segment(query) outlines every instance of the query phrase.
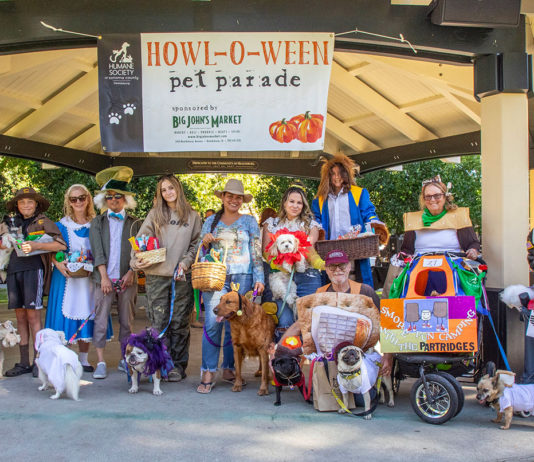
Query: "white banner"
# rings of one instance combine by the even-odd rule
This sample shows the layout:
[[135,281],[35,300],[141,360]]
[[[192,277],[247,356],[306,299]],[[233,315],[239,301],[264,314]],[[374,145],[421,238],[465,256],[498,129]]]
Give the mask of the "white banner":
[[[114,100],[114,107],[128,108],[130,112],[142,109],[142,134],[138,134],[138,144],[129,139],[128,145],[145,152],[194,151],[222,151],[322,150],[324,143],[328,89],[334,45],[334,34],[326,33],[141,33],[139,44],[130,38],[121,45],[120,38],[115,38],[107,53],[112,57],[123,50],[127,66],[135,67],[132,56],[139,56],[133,51],[130,55],[127,47],[140,46],[142,94],[131,98],[138,103]],[[128,114],[113,118],[102,112],[106,110],[101,90],[101,123],[109,138],[102,144],[114,151],[113,131],[129,121]],[[125,98],[124,78],[118,82],[115,76],[115,84],[110,86],[119,88]],[[122,129],[120,139],[124,134],[139,131]],[[108,112],[115,111],[110,102]],[[120,65],[111,63],[109,69]],[[120,54],[114,59],[120,62]]]

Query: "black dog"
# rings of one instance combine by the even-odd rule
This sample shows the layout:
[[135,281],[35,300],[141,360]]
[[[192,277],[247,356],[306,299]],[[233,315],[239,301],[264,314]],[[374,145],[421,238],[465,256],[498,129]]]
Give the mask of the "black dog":
[[274,379],[276,390],[276,400],[274,403],[275,406],[281,406],[281,393],[283,385],[291,387],[297,386],[301,393],[308,403],[312,402],[305,397],[305,379],[298,360],[295,356],[281,356],[272,359],[272,368],[274,372]]

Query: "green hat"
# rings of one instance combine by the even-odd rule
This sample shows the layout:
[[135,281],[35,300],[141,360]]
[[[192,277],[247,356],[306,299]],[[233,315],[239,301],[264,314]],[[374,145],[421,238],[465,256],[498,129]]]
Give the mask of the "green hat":
[[129,188],[129,184],[133,176],[133,171],[130,167],[124,166],[115,166],[102,170],[96,174],[96,181],[101,188],[101,191],[95,191],[95,195],[105,191],[114,191],[126,195],[136,195]]

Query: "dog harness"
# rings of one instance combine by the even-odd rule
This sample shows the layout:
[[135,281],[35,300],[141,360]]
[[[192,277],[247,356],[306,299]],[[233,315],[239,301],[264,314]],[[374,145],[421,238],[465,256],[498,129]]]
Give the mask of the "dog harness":
[[[338,373],[337,377],[339,388],[341,393],[345,393],[350,392],[358,394],[363,394],[369,391],[377,381],[379,370],[377,363],[380,364],[381,355],[377,352],[372,352],[374,353],[364,355],[362,361],[360,370],[352,371],[350,375],[347,375],[343,373]],[[353,379],[361,375],[361,380],[354,382]]]

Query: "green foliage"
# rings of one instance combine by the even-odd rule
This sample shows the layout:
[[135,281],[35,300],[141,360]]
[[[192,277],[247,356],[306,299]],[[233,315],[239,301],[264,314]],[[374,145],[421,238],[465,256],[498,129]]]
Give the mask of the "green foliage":
[[[408,164],[404,165],[403,171],[378,171],[367,174],[358,180],[359,185],[368,189],[380,219],[386,223],[392,232],[401,233],[403,229],[402,217],[405,212],[419,209],[418,198],[423,180],[440,174],[444,182],[452,181],[452,191],[459,206],[466,206],[470,208],[471,218],[476,229],[480,232],[481,218],[481,171],[480,158],[476,156],[463,157],[460,164],[446,163],[436,160]],[[41,164],[37,162],[0,156],[0,214],[5,213],[5,202],[12,197],[15,190],[28,185],[41,192],[52,203],[47,215],[56,221],[64,215],[62,211],[64,192],[73,183],[82,183],[92,191],[98,188],[93,176],[63,168],[48,170],[41,170]],[[221,201],[212,193],[217,189],[222,190],[228,178],[237,178],[243,181],[246,192],[254,195],[254,200],[249,204],[244,204],[242,211],[259,217],[263,208],[270,207],[278,210],[284,192],[295,178],[240,174],[183,174],[178,176],[183,185],[186,196],[195,210],[203,214],[209,208],[219,210]],[[138,207],[133,213],[143,219],[152,206],[157,181],[157,177],[134,178],[131,184],[132,190],[136,192]],[[308,200],[311,202],[317,190],[318,180],[300,179],[307,191]]]
[[469,207],[471,219],[476,230],[480,233],[481,219],[481,165],[479,156],[465,156],[460,164],[446,163],[436,160],[405,164],[402,171],[378,171],[369,173],[357,181],[359,185],[368,189],[372,200],[376,207],[379,218],[387,224],[392,233],[402,233],[403,229],[402,217],[405,212],[419,210],[418,200],[421,189],[422,181],[440,173],[443,183],[452,182],[451,191],[455,198],[455,202],[460,206]]

